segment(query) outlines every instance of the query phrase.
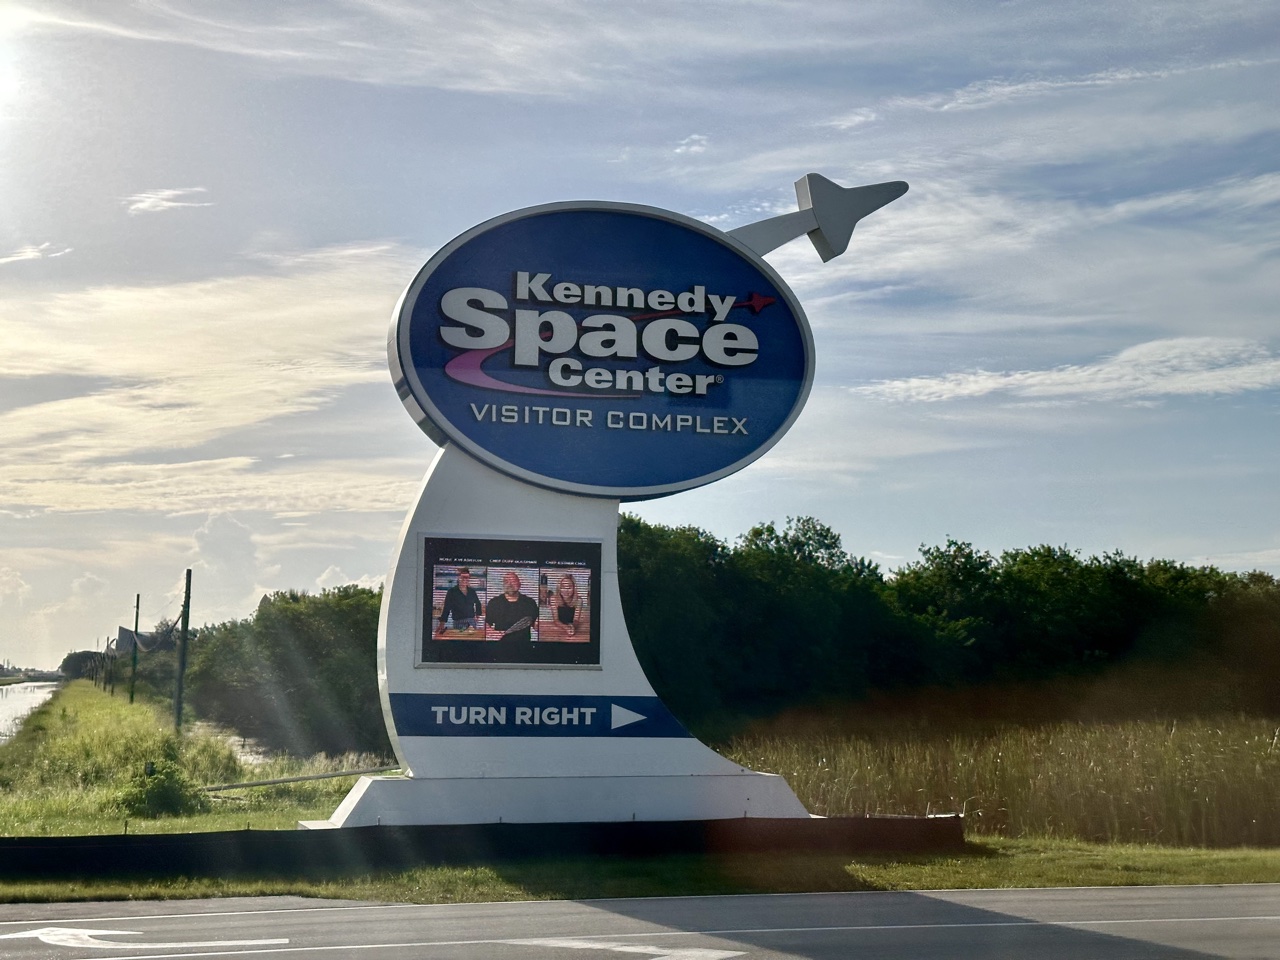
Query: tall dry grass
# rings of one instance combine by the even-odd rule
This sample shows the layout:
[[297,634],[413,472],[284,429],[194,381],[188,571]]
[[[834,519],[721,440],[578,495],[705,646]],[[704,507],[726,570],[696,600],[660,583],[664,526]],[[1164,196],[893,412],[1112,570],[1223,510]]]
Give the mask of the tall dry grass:
[[970,834],[1212,846],[1280,845],[1280,725],[1251,717],[1192,721],[1076,722],[1028,726],[1006,724],[975,732],[943,733],[887,729],[849,734],[752,735],[732,741],[728,754],[748,767],[782,774],[812,813],[826,815],[965,813]]

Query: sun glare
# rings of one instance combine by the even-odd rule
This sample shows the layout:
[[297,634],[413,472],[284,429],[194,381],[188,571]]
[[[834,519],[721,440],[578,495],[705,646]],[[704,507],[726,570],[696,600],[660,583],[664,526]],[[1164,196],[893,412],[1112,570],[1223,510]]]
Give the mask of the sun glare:
[[16,99],[20,85],[19,75],[17,69],[7,58],[4,53],[0,53],[0,111]]
[[21,83],[20,74],[17,68],[16,38],[31,19],[25,11],[11,7],[0,7],[0,112],[17,98]]

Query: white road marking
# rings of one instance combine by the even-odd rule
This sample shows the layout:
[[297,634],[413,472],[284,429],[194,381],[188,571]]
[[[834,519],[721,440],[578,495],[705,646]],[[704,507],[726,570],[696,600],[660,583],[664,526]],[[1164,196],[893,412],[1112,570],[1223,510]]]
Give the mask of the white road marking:
[[[166,920],[268,915],[336,911],[359,911],[385,909],[399,909],[433,907],[451,907],[455,904],[373,903],[353,903],[345,906],[289,907],[234,911],[217,911],[185,913],[138,914],[57,918],[58,922],[71,923],[131,921],[161,919]],[[36,922],[29,919],[0,920],[0,926],[13,926]]]
[[[179,913],[78,916],[54,918],[55,922],[72,923],[128,922],[146,919],[191,919],[338,911],[403,910],[451,910],[458,906],[483,907],[488,903],[457,904],[366,903],[353,902],[315,906],[275,907],[240,910]],[[1144,892],[1167,890],[1169,886],[1087,886],[1028,888],[1016,891],[1012,888],[936,889],[908,891],[821,891],[805,893],[772,893],[750,894],[749,898],[764,900],[835,898],[853,896],[870,898],[891,897],[909,893],[955,905],[983,909],[979,906],[950,901],[947,896],[990,893],[1033,892],[1039,893],[1096,891],[1115,892],[1140,890]],[[739,899],[737,895],[695,895],[652,896],[643,899],[649,902]],[[1180,884],[1175,886],[1180,892],[1199,889],[1220,890],[1224,884]],[[1280,884],[1257,882],[1232,884],[1233,888],[1244,890],[1274,886],[1280,888]],[[575,902],[585,905],[613,902],[619,898],[583,898]],[[24,925],[35,921],[28,919],[0,920],[0,926]],[[543,900],[501,901],[507,906],[542,904]],[[1223,917],[1207,919],[1250,919]]]
[[[1280,921],[1280,915],[1260,915],[1256,916],[1228,916],[1187,918],[1107,919],[1068,921],[1048,921],[1020,920],[955,923],[844,925],[676,931],[653,931],[641,933],[598,934],[560,938],[565,941],[585,941],[604,936],[616,939],[704,936],[726,937],[735,935],[912,930],[953,930],[1003,927],[1016,928],[1041,926],[1046,927],[1080,927],[1124,924],[1196,923],[1246,921]],[[276,947],[272,948],[173,954],[154,954],[134,956],[130,960],[178,960],[185,957],[214,957],[298,953],[316,954],[335,951],[371,951],[392,949],[521,944],[527,942],[517,939],[486,938],[470,940],[420,941]]]
[[504,941],[509,944],[563,948],[605,950],[623,953],[642,954],[653,957],[657,960],[728,960],[728,958],[744,956],[744,952],[699,948],[667,948],[636,944],[624,944],[605,941],[587,940],[572,938],[544,938]]
[[187,949],[221,947],[264,946],[286,944],[290,942],[287,938],[159,943],[123,943],[97,939],[102,936],[143,936],[142,932],[60,927],[44,927],[37,929],[0,935],[0,939],[38,939],[47,944],[82,948],[87,947],[125,949]]

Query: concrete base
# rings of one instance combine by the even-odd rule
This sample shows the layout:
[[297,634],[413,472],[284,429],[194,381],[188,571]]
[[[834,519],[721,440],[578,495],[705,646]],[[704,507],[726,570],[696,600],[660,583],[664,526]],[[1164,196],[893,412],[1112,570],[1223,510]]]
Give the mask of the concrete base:
[[363,776],[328,821],[300,821],[301,829],[324,829],[340,827],[505,823],[571,823],[635,821],[694,821],[742,818],[809,818],[808,813],[781,776],[752,772],[705,775],[618,777],[422,778]]

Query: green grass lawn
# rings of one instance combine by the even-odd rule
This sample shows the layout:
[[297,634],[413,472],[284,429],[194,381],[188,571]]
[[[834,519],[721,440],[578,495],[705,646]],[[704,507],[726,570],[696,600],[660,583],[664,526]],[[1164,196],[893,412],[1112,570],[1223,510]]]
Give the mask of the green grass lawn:
[[359,875],[338,880],[185,878],[156,881],[89,878],[73,881],[0,881],[0,902],[15,902],[288,895],[375,901],[430,903],[829,891],[950,889],[971,888],[1280,882],[1280,850],[1235,849],[1223,850],[1087,843],[1075,841],[994,839],[969,843],[965,852],[940,855],[876,856],[804,855],[670,856],[628,859],[580,858],[462,867],[426,867],[377,875]]

